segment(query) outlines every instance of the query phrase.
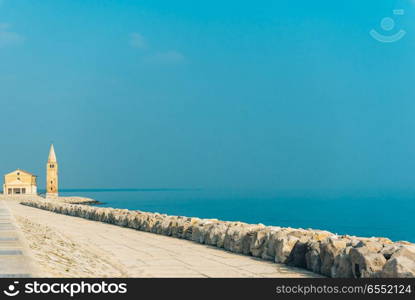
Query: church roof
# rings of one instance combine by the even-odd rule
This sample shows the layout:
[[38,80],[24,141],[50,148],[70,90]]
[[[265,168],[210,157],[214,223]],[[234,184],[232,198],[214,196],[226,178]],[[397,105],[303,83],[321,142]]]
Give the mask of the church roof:
[[49,155],[48,160],[48,162],[57,162],[56,156],[53,144],[51,144]]
[[24,173],[29,175],[37,177],[37,176],[32,173],[29,172],[24,170],[18,169],[9,173],[5,174],[5,176],[18,172]]

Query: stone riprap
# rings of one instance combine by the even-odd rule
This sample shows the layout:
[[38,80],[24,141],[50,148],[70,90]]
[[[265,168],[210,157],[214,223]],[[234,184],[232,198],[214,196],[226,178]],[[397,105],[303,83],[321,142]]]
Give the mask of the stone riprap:
[[[49,200],[49,201],[65,203],[70,204],[83,204],[87,205],[94,204],[103,204],[102,202],[95,200],[91,198],[75,196],[57,196],[35,195],[12,195],[13,199],[21,202],[27,200]],[[7,200],[7,196],[1,194],[0,198]]]
[[188,240],[225,249],[231,252],[248,255],[297,267],[305,268],[316,273],[335,278],[364,278],[415,277],[415,245],[407,242],[393,242],[386,238],[366,238],[344,235],[340,236],[327,231],[307,229],[298,229],[249,224],[240,222],[231,222],[214,219],[203,219],[191,217],[177,216],[121,209],[107,208],[65,203],[51,200],[27,199],[22,199],[21,204],[58,213],[107,223],[139,230]]

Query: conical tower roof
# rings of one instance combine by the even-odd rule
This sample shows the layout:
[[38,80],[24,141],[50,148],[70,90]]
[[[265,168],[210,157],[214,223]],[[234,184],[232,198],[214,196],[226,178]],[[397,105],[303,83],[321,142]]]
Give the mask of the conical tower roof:
[[48,160],[49,164],[51,162],[56,163],[57,161],[55,152],[53,144],[51,144]]

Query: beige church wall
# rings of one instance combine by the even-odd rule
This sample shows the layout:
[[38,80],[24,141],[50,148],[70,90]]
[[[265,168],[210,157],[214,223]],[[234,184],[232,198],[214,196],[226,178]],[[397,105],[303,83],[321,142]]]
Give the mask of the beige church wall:
[[[23,188],[25,189],[25,193],[23,194],[17,194],[20,195],[37,195],[37,187],[32,185],[23,184],[17,185],[11,185],[3,184],[3,193],[4,195],[8,195],[8,189],[17,189],[15,188],[23,189]],[[11,194],[14,195],[14,194],[15,193]]]
[[[5,184],[18,180],[18,177],[22,183],[29,184],[29,185],[32,184],[36,185],[36,177],[30,174],[26,173],[22,171],[15,171],[11,173],[6,175],[5,176]],[[16,174],[20,173],[19,174],[19,175]]]

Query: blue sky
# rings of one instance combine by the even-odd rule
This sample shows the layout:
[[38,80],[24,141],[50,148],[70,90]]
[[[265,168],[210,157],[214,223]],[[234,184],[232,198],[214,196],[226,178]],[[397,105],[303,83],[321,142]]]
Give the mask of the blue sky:
[[[0,152],[0,171],[5,173],[16,168],[26,169],[39,175],[41,186],[44,181],[44,168],[50,142],[54,141],[60,165],[62,188],[83,187],[187,187],[248,189],[413,189],[415,180],[415,59],[415,1],[359,1],[355,0],[341,1],[165,1],[87,0],[56,1],[2,0],[0,4],[0,83],[2,108],[0,122],[3,134]],[[383,33],[380,22],[385,17],[392,17],[396,23],[393,33],[403,28],[408,34],[397,43],[379,43],[368,34],[371,28]],[[405,9],[405,15],[393,15],[393,9]]]

